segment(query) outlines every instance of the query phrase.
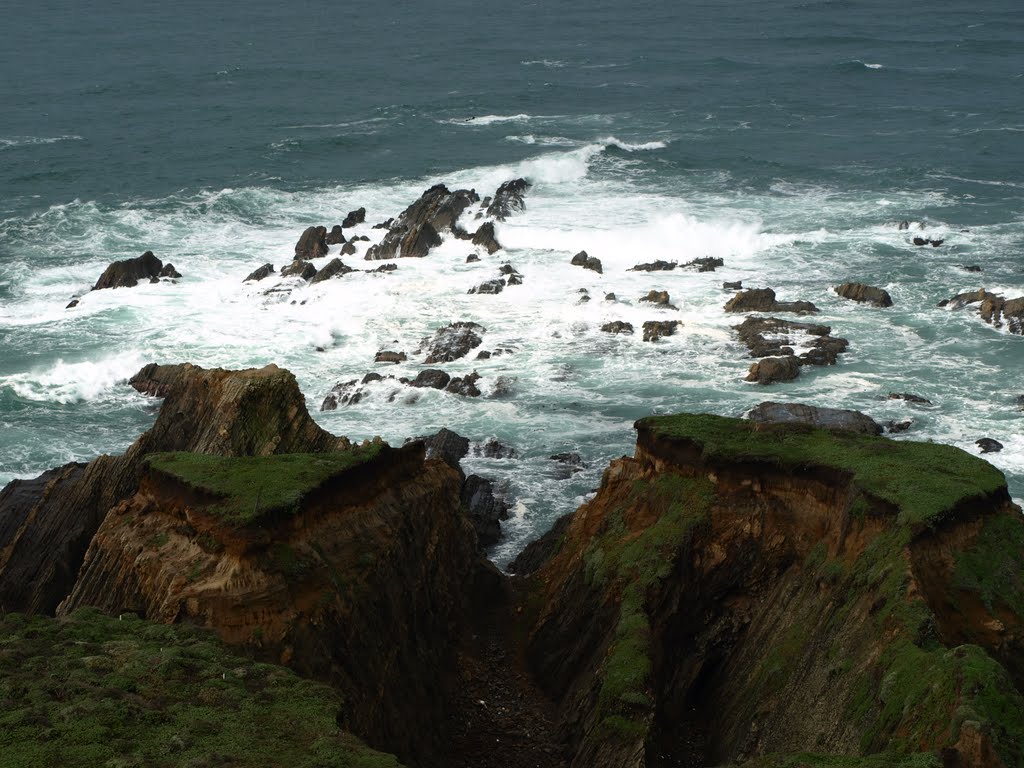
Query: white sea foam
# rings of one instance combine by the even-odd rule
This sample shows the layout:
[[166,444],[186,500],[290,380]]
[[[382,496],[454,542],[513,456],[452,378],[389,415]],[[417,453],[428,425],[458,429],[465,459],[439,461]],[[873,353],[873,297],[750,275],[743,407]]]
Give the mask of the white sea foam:
[[0,137],[0,150],[17,148],[27,146],[45,145],[68,141],[79,141],[84,140],[82,136],[76,135],[63,135],[55,137],[38,137],[26,136]]
[[494,124],[516,122],[525,122],[535,118],[529,114],[521,113],[513,115],[489,115],[450,119],[441,121],[442,122],[454,125],[473,126],[485,126]]
[[9,386],[19,397],[38,402],[70,403],[100,399],[111,394],[115,386],[123,383],[147,362],[140,352],[130,352],[98,360],[67,363],[59,359],[49,366],[40,370],[0,378],[0,387]]
[[524,66],[543,66],[549,68],[564,68],[568,63],[563,60],[539,59],[537,60],[529,60],[521,61],[520,64]]

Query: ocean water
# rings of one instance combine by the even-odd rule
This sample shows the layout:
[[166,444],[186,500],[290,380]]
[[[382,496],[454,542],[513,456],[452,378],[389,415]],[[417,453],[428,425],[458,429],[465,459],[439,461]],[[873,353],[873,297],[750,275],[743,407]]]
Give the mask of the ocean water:
[[[126,447],[152,422],[157,406],[124,382],[150,360],[239,368],[275,362],[295,372],[316,418],[326,429],[358,439],[379,434],[394,443],[447,426],[479,442],[494,436],[518,451],[511,459],[470,458],[467,469],[501,480],[514,514],[493,556],[500,564],[595,488],[608,461],[631,450],[635,418],[683,410],[738,415],[766,398],[856,409],[881,420],[913,418],[903,438],[946,442],[974,452],[977,438],[996,437],[1005,449],[986,457],[1006,473],[1013,495],[1024,496],[1023,339],[982,324],[976,312],[939,309],[939,300],[981,286],[1014,298],[1024,291],[1024,14],[1010,1],[891,4],[871,1],[637,3],[389,4],[342,13],[329,2],[286,4],[258,1],[234,6],[45,2],[9,11],[0,39],[0,483]],[[243,285],[243,277],[265,261],[283,267],[306,225],[339,223],[350,209],[366,206],[368,221],[353,232],[379,238],[370,225],[395,215],[437,181],[487,194],[517,175],[531,179],[526,211],[496,225],[503,251],[466,265],[470,244],[449,239],[424,259],[401,259],[394,274],[359,274],[267,295],[278,279]],[[736,338],[721,282],[733,280],[818,304],[820,321],[851,342],[835,367],[805,368],[796,382],[762,388],[742,381],[751,361]],[[449,364],[451,374],[481,373],[481,399],[374,384],[359,404],[321,413],[318,406],[333,384],[375,371],[413,376],[422,366],[414,353],[423,337],[457,319],[485,326],[483,349],[510,348],[513,354]],[[106,264],[147,250],[184,274],[179,282],[89,293]],[[605,321],[683,320],[679,334],[656,344],[599,331]],[[841,300],[831,287],[851,279],[887,288],[896,306],[882,310]],[[718,272],[627,272],[637,262],[703,258],[722,257]],[[496,296],[466,294],[509,261],[525,282]],[[567,478],[549,455],[579,451],[587,469]],[[653,309],[637,300],[651,289],[667,289],[679,311]],[[386,371],[372,361],[380,349],[405,350],[411,361]],[[603,276],[568,265],[582,248],[603,261]],[[932,400],[930,407],[883,399],[888,392],[910,392]],[[914,248],[912,236],[945,239],[940,248]],[[364,243],[347,264],[365,269]]]

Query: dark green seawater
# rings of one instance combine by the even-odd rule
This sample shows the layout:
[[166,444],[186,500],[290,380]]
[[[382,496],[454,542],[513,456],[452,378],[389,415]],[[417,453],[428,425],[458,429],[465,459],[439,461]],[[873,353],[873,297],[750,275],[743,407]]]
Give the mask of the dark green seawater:
[[[1015,496],[1024,495],[1022,339],[983,324],[974,312],[939,309],[939,300],[982,286],[1011,298],[1024,292],[1024,12],[1007,0],[973,3],[791,2],[435,4],[284,4],[259,1],[244,4],[40,3],[5,9],[0,51],[0,483],[65,461],[123,450],[153,419],[154,405],[125,387],[125,378],[150,360],[231,367],[276,362],[295,371],[314,411],[333,383],[366,374],[378,348],[415,350],[421,338],[454,319],[486,325],[485,348],[512,347],[516,353],[476,364],[489,395],[500,378],[508,394],[471,401],[437,392],[379,392],[353,407],[316,415],[326,428],[358,438],[380,434],[393,441],[448,425],[479,441],[493,435],[518,448],[518,459],[472,459],[470,469],[504,479],[516,510],[499,561],[592,489],[608,459],[631,449],[631,420],[652,412],[699,410],[735,415],[766,398],[856,408],[883,420],[914,419],[906,438],[938,440],[976,452],[975,439],[993,436],[1006,446],[990,460],[1006,472]],[[368,209],[365,235],[438,181],[487,193],[518,174],[532,179],[527,212],[497,226],[505,250],[477,265],[465,265],[466,244],[450,240],[422,261],[403,260],[393,276],[360,275],[275,296],[241,279],[265,260],[282,266],[306,225],[337,223],[356,206]],[[774,288],[782,299],[809,299],[851,348],[834,367],[806,370],[796,382],[762,389],[742,381],[749,363],[724,312],[724,280]],[[85,295],[105,264],[149,249],[186,275],[180,282]],[[599,332],[603,322],[662,318],[636,300],[652,288],[669,289],[684,331],[658,346]],[[726,260],[717,273],[631,273],[628,266],[658,258],[685,261],[709,254]],[[886,287],[896,306],[882,311],[840,300],[830,288],[849,279]],[[508,259],[525,275],[525,284],[496,296],[466,295]],[[579,450],[589,469],[565,480],[546,456]],[[580,248],[604,261],[602,276],[567,265]],[[923,408],[883,399],[888,392],[913,392],[933,402]],[[912,236],[945,239],[940,248],[914,248]],[[63,309],[71,296],[85,296],[76,311]],[[458,375],[474,368],[470,361],[449,366]],[[396,374],[416,374],[414,356]],[[580,287],[595,300],[578,304]]]

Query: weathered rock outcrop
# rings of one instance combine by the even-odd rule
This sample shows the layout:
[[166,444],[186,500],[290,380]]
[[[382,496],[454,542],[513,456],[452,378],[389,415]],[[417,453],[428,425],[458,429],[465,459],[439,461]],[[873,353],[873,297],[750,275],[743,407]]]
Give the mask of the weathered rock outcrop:
[[138,257],[117,261],[112,263],[108,266],[94,285],[92,290],[136,286],[139,281],[152,282],[157,282],[160,277],[182,277],[171,264],[164,265],[162,261],[149,250]]
[[497,190],[486,210],[487,215],[492,216],[499,221],[503,221],[510,215],[525,210],[525,204],[524,197],[531,184],[525,179],[519,178],[502,183]]
[[270,263],[266,263],[252,272],[245,278],[243,282],[254,281],[260,281],[273,274],[275,271],[273,264]]
[[450,362],[463,357],[482,343],[481,334],[487,330],[477,323],[460,321],[452,323],[436,332],[433,337],[425,338],[421,344],[421,352],[424,348],[428,353],[423,363],[432,364]]
[[[847,339],[831,336],[830,326],[788,321],[775,318],[749,317],[741,324],[734,327],[741,341],[748,349],[751,357],[763,358],[752,365],[746,380],[766,384],[797,378],[801,365],[832,365],[848,346]],[[798,345],[806,348],[797,355],[793,347]]]
[[800,314],[814,313],[818,311],[814,304],[806,301],[784,302],[777,301],[775,291],[769,288],[762,289],[751,289],[737,292],[734,297],[727,302],[724,308],[726,312],[792,312]]
[[858,411],[814,406],[795,403],[780,403],[768,401],[761,403],[745,415],[751,421],[762,423],[793,424],[803,424],[820,429],[849,431],[862,434],[877,435],[882,434],[882,427],[870,417]]
[[674,335],[678,327],[682,326],[682,322],[677,320],[671,321],[645,321],[642,326],[643,336],[643,341],[648,342],[655,342],[663,337]]
[[579,266],[585,269],[594,271],[602,275],[603,269],[601,261],[595,257],[589,256],[586,251],[581,251],[573,256],[570,263],[575,266]]
[[451,231],[462,212],[471,204],[480,200],[473,190],[450,191],[444,184],[437,184],[424,192],[422,196],[391,222],[389,230],[380,243],[369,248],[365,256],[366,260],[382,260],[400,257],[425,257],[430,249],[441,244],[440,232]]
[[883,289],[861,283],[844,283],[834,288],[836,294],[841,297],[862,303],[869,303],[878,307],[890,307],[893,303],[889,293]]
[[315,284],[336,277],[340,277],[354,271],[353,269],[344,264],[340,258],[334,258],[318,271],[311,280],[311,284]]
[[[873,755],[864,766],[927,764],[930,751],[935,765],[990,767],[1019,765],[1024,758],[1024,644],[1024,588],[1018,574],[1024,562],[1024,518],[1010,501],[1001,473],[982,461],[950,446],[908,443],[799,425],[759,424],[717,417],[684,415],[640,420],[636,456],[612,462],[594,499],[581,507],[546,545],[547,560],[531,578],[533,610],[528,652],[538,679],[555,700],[574,766],[725,765],[752,759],[751,766],[860,764],[856,756]],[[1016,574],[1004,583],[996,573]]]
[[340,226],[345,229],[354,227],[365,222],[366,212],[365,207],[361,207],[348,213]]
[[422,443],[395,450],[379,443],[336,453],[230,458],[181,453],[151,455],[137,493],[111,510],[93,539],[74,589],[58,610],[59,615],[89,604],[110,613],[129,611],[165,623],[185,622],[213,629],[228,645],[245,647],[260,658],[288,665],[304,676],[333,684],[348,702],[343,725],[378,747],[427,765],[444,746],[448,734],[446,701],[458,683],[454,643],[467,619],[474,590],[496,582],[479,550],[474,529],[458,511],[461,475],[443,461],[425,461]]
[[501,249],[501,245],[496,238],[494,224],[491,222],[484,222],[470,238],[473,244],[484,248],[488,254],[492,254]]
[[308,281],[313,279],[317,273],[317,268],[311,262],[297,259],[290,264],[282,268],[280,273],[282,277],[298,277]]
[[294,256],[295,260],[307,260],[322,257],[328,253],[327,234],[326,226],[310,226],[304,231],[295,245]]
[[140,392],[165,399],[157,420],[122,456],[102,456],[87,464],[69,464],[28,481],[16,481],[0,492],[0,604],[8,611],[51,613],[70,590],[92,536],[111,507],[136,492],[145,454],[156,451],[187,451],[228,456],[327,451],[347,447],[348,441],[325,432],[310,417],[293,374],[275,366],[241,371],[207,370],[190,364],[159,366],[151,363],[129,381]]
[[976,303],[980,303],[979,314],[983,320],[996,328],[1005,328],[1011,333],[1024,336],[1024,297],[1008,299],[981,288],[976,291],[960,293],[950,299],[941,301],[938,306],[958,309]]

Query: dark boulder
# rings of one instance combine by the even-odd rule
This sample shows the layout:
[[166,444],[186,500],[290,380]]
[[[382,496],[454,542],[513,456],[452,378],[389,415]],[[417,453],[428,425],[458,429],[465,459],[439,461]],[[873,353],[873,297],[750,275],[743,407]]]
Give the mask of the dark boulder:
[[308,261],[296,260],[289,265],[283,268],[280,273],[282,277],[287,277],[296,276],[308,281],[312,279],[317,273],[316,267]]
[[295,259],[307,260],[317,258],[324,256],[328,253],[328,246],[326,240],[327,231],[325,226],[310,226],[303,232],[295,246]]
[[372,270],[367,270],[368,272],[375,273],[388,273],[396,271],[399,267],[393,263],[387,263],[383,264]]
[[501,249],[501,245],[496,239],[494,225],[492,222],[486,222],[479,227],[476,232],[472,235],[471,242],[486,249],[488,254],[492,254]]
[[466,263],[474,263],[480,261],[480,257],[476,254],[469,254],[466,258]]
[[653,289],[645,296],[640,298],[639,301],[651,303],[657,306],[675,310],[678,308],[670,303],[670,297],[668,291],[658,291]]
[[163,267],[163,262],[150,251],[146,251],[139,257],[117,261],[110,264],[105,270],[91,290],[136,286],[140,280],[147,281],[156,281]]
[[514,458],[518,455],[515,449],[502,443],[495,438],[490,438],[483,443],[474,444],[472,449],[474,456],[497,459],[503,459]]
[[1017,335],[1024,335],[1024,297],[1006,300],[1001,297],[993,297],[983,300],[980,310],[981,319],[997,328],[1001,328],[1005,325],[1008,331]]
[[65,308],[68,309],[77,307],[79,303],[79,299],[72,299],[66,306]]
[[266,263],[249,274],[243,282],[254,281],[261,281],[275,272],[274,266],[270,263]]
[[389,230],[380,243],[369,248],[365,257],[369,260],[380,260],[398,257],[425,257],[431,248],[441,244],[440,232],[451,231],[462,212],[471,204],[480,199],[472,189],[451,191],[443,184],[437,184],[424,192],[419,199],[403,211],[391,224]]
[[334,225],[331,230],[326,236],[325,242],[328,245],[344,244],[346,240],[343,234],[341,225]]
[[944,243],[944,239],[940,239],[936,240],[928,238],[914,237],[912,241],[914,246],[923,246],[930,245],[934,247],[938,247]]
[[172,263],[168,263],[163,266],[158,275],[159,278],[166,278],[177,279],[183,276],[177,271]]
[[396,364],[404,362],[408,359],[405,352],[386,351],[379,351],[375,356],[374,362],[379,363],[387,363]]
[[982,267],[978,265],[957,265],[957,267],[967,272],[974,273],[978,273],[982,272]]
[[590,257],[586,251],[581,251],[572,258],[570,264],[603,274],[603,268],[600,260],[594,257]]
[[438,458],[456,469],[460,469],[460,460],[469,453],[470,440],[446,428],[442,428],[435,435],[418,439],[425,444],[427,458]]
[[779,357],[766,357],[751,365],[749,372],[745,380],[764,385],[793,380],[798,377],[801,364],[800,359],[793,355]]
[[888,420],[884,425],[884,429],[886,433],[895,434],[905,432],[911,428],[913,421],[908,419],[899,421],[893,420]]
[[463,377],[456,377],[452,378],[445,388],[447,392],[468,397],[479,397],[482,391],[476,386],[481,377],[475,370],[471,373]]
[[424,339],[421,345],[421,351],[425,348],[428,354],[423,363],[429,364],[450,362],[463,357],[483,342],[479,334],[487,330],[475,322],[455,322],[437,331],[433,337]]
[[507,281],[507,285],[512,286],[521,285],[523,282],[523,276],[517,273],[510,276]]
[[804,301],[788,302],[777,302],[775,292],[769,288],[762,289],[751,289],[739,292],[724,305],[725,312],[775,312],[814,313],[818,311],[813,303]]
[[334,258],[315,274],[311,281],[312,285],[335,277],[339,277],[354,271],[353,269],[344,264],[340,258]]
[[505,287],[505,281],[501,279],[494,279],[485,282],[468,290],[468,294],[497,294],[502,292]]
[[365,222],[366,214],[366,210],[363,206],[357,209],[348,213],[344,219],[341,225],[342,228],[351,228],[357,225]]
[[698,272],[713,272],[719,267],[724,266],[724,259],[716,257],[702,257],[683,264],[680,268],[696,268]]
[[540,537],[529,544],[522,551],[508,566],[508,572],[522,576],[527,576],[537,571],[559,550],[567,530],[573,517],[573,513],[567,513],[556,520],[552,528]]
[[745,416],[750,420],[761,423],[804,424],[817,428],[832,430],[840,430],[872,435],[882,434],[882,426],[860,411],[819,407],[795,403],[782,403],[767,401],[758,405]]
[[450,375],[443,371],[438,369],[423,369],[413,380],[409,382],[409,386],[420,388],[424,388],[443,389],[447,386],[451,379]]
[[641,271],[645,272],[662,271],[670,271],[675,269],[679,263],[675,262],[669,262],[661,260],[658,260],[654,262],[637,264],[628,271]]
[[889,400],[902,400],[913,404],[932,405],[931,401],[923,397],[910,393],[889,393],[886,398]]
[[524,197],[531,184],[525,179],[519,178],[501,183],[485,212],[499,221],[503,221],[510,215],[525,210],[525,204]]
[[463,484],[460,496],[461,504],[475,529],[481,546],[491,546],[499,541],[501,533],[500,521],[508,519],[508,508],[504,500],[494,494],[494,482],[476,475],[469,475]]
[[354,242],[350,241],[345,243],[342,247],[340,251],[341,255],[354,255],[358,252]]
[[623,321],[612,321],[601,326],[601,331],[614,334],[633,334],[634,329],[631,323]]
[[995,299],[999,298],[997,294],[991,293],[982,288],[975,291],[964,292],[945,300],[939,301],[938,307],[948,307],[952,309],[959,309],[971,304],[985,301],[987,299]]
[[834,288],[835,292],[841,297],[862,303],[869,303],[877,307],[890,307],[893,303],[888,291],[861,283],[844,283]]
[[674,321],[648,321],[643,323],[643,341],[648,342],[654,342],[663,337],[674,335],[678,326],[683,325],[681,321],[676,320]]
[[742,281],[735,281],[731,282],[727,281],[722,283],[723,290],[736,290],[734,291],[742,290]]
[[1001,451],[1003,449],[1003,445],[997,440],[990,438],[981,438],[975,442],[975,443],[981,451],[981,453],[992,453]]
[[617,300],[616,294],[613,292],[608,292],[610,293],[606,293],[605,298],[606,301],[611,301],[613,302]]

